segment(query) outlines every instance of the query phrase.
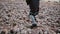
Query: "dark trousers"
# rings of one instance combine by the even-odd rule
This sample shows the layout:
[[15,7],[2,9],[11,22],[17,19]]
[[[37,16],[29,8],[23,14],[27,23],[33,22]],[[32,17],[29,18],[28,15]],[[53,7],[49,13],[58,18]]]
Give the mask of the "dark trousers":
[[29,7],[30,7],[30,11],[29,15],[31,15],[36,16],[39,12],[39,0],[30,0]]
[[32,24],[36,24],[36,20],[35,16],[39,13],[39,0],[26,0],[27,4],[27,6],[28,4],[30,8],[30,12],[29,15],[32,20]]

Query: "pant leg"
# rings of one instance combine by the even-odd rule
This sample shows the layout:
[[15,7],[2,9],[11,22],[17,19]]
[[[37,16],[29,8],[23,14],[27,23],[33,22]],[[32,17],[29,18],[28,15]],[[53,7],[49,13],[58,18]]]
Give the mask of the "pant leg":
[[31,0],[29,5],[30,9],[30,15],[36,16],[39,12],[39,0]]

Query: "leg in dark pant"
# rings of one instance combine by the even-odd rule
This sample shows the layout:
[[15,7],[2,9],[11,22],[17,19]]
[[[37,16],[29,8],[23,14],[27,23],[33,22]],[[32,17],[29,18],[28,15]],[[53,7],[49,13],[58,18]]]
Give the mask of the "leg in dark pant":
[[39,10],[39,0],[31,0],[29,5],[30,9],[30,15],[36,16],[38,14]]
[[30,5],[29,3],[30,10],[30,14],[29,12],[30,17],[32,20],[32,26],[36,27],[34,26],[38,25],[36,24],[36,20],[35,16],[39,13],[39,0],[30,0]]

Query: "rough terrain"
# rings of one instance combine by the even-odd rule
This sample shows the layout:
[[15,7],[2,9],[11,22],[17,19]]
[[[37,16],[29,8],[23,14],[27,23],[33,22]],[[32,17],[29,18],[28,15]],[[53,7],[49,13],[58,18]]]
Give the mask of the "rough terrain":
[[17,34],[59,34],[60,32],[60,3],[56,2],[46,2],[40,1],[39,12],[40,13],[36,16],[37,22],[37,23],[39,27],[38,27],[31,29],[27,27],[25,27],[31,25],[31,18],[30,20],[28,16],[29,14],[29,10],[30,10],[28,5],[26,4],[25,0],[0,0],[0,34],[1,34],[2,31],[6,32],[6,34],[9,34],[7,33],[11,34],[10,31],[11,30],[13,30],[15,32],[13,33],[18,32]]

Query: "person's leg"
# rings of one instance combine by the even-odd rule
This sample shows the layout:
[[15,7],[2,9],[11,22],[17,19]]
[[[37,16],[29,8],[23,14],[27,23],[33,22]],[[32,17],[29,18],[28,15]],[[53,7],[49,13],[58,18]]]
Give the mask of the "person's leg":
[[29,12],[30,17],[32,20],[32,25],[33,27],[37,26],[36,20],[35,16],[39,13],[39,0],[31,0],[29,5],[30,9],[30,14]]
[[39,13],[39,0],[31,0],[29,5],[30,9],[30,13],[28,14],[35,16]]

